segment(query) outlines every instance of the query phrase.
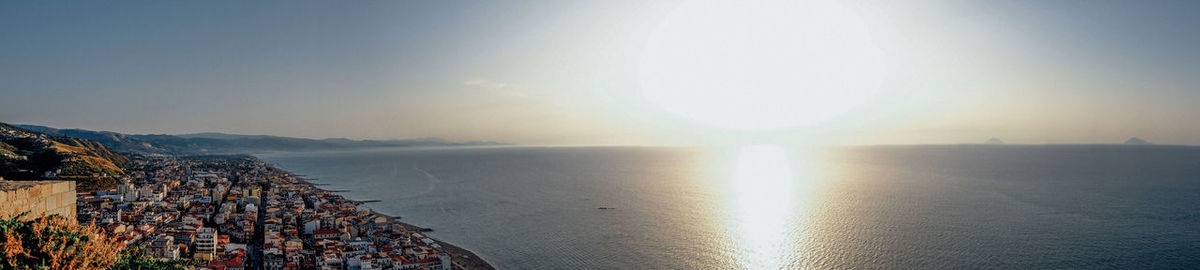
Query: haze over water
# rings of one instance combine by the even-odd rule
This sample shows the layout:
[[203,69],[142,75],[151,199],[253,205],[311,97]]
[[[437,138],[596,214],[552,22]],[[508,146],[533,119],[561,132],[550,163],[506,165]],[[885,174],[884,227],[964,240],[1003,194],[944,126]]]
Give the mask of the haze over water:
[[348,198],[382,200],[370,206],[414,224],[434,228],[433,236],[474,251],[498,267],[509,269],[629,269],[660,268],[688,269],[771,268],[1183,268],[1200,264],[1200,208],[1200,147],[1057,146],[945,146],[869,147],[805,150],[763,145],[729,149],[606,147],[516,147],[436,149],[385,149],[361,151],[266,154],[260,156],[286,169],[315,178],[329,189],[349,189]]
[[[141,162],[143,157],[278,152],[259,156],[359,200],[379,200],[369,206],[415,225],[434,228],[433,237],[471,250],[503,269],[1091,269],[1200,268],[1200,125],[1192,124],[1200,113],[1200,1],[704,0],[626,1],[259,1],[15,1],[0,2],[0,121],[75,139],[39,137],[12,129],[0,146],[0,171],[14,171],[24,179],[64,179],[114,185],[128,177],[141,189],[163,175],[138,172],[159,165],[174,169],[175,160]],[[257,237],[245,240],[247,268],[281,258],[300,267],[361,264],[360,248],[316,244],[316,236],[287,233],[281,257],[268,249],[274,214],[282,226],[310,224],[284,209],[252,217]],[[139,219],[125,233],[144,246],[181,222]],[[208,258],[208,243],[191,243],[182,253],[160,252],[163,257]],[[415,147],[483,145],[631,145],[656,147]],[[166,215],[165,208],[142,211],[103,203],[99,209]],[[423,246],[378,247],[388,259]],[[224,191],[194,188],[185,195],[200,198]],[[89,212],[81,203],[79,216],[112,217],[113,211]],[[432,262],[429,253],[396,261]],[[842,145],[926,145],[821,148]],[[171,202],[178,191],[154,199]],[[219,225],[219,236],[237,234]],[[1085,145],[1123,142],[1131,146]]]

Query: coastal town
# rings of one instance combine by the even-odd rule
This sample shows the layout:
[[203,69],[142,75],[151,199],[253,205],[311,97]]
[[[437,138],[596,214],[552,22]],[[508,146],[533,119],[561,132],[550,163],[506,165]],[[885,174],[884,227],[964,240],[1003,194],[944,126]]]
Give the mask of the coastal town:
[[372,211],[364,202],[349,200],[330,191],[318,188],[304,179],[250,156],[218,156],[184,157],[159,156],[133,158],[126,180],[115,189],[77,194],[77,216],[79,223],[100,225],[131,249],[142,249],[145,255],[164,260],[189,260],[196,269],[231,270],[254,269],[492,269],[490,265],[470,252],[433,239],[424,234],[430,230],[399,222],[396,218]]

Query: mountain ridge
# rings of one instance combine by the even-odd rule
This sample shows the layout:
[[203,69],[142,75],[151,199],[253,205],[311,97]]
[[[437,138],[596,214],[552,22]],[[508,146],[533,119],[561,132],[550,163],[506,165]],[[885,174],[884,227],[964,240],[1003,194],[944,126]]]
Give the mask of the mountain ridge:
[[503,143],[488,141],[454,142],[438,138],[427,138],[396,140],[354,140],[343,138],[311,139],[268,135],[247,135],[210,132],[171,135],[167,134],[126,134],[108,131],[96,131],[81,129],[61,129],[43,126],[23,124],[16,127],[48,134],[96,141],[115,151],[151,155],[241,154],[246,154],[270,152],[312,151],[386,147],[455,146],[503,145]]
[[69,180],[78,182],[81,190],[103,189],[115,186],[125,174],[124,169],[130,162],[128,158],[109,149],[99,142],[83,139],[52,135],[29,130],[0,122],[0,176],[6,179],[17,180],[33,180],[48,179]]

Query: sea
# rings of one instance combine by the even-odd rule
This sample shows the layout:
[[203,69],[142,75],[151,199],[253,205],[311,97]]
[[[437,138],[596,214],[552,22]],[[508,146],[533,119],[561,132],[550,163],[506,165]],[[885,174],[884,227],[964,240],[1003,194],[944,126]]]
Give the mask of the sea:
[[471,250],[500,269],[1149,269],[1200,269],[1200,147],[1109,145],[1005,146],[974,145],[802,148],[773,145],[750,145],[723,147],[523,147],[396,148],[343,151],[259,154],[260,158],[324,184],[321,188],[347,190],[343,195],[356,200],[380,200],[369,205],[379,212],[401,217],[401,221],[434,229],[430,236]]

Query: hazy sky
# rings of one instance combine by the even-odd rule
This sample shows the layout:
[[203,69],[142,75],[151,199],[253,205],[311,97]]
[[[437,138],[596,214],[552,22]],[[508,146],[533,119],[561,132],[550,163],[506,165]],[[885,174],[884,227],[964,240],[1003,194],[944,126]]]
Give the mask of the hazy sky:
[[[681,3],[662,1],[254,1],[4,1],[0,3],[0,121],[136,133],[182,133],[207,131],[310,137],[386,138],[437,137],[460,140],[494,140],[533,144],[656,144],[701,143],[725,139],[735,133],[680,120],[643,99],[638,73],[645,46],[657,28]],[[868,27],[873,44],[882,52],[887,71],[877,94],[863,107],[823,124],[782,130],[771,135],[782,140],[840,144],[981,142],[993,136],[1012,143],[1083,143],[1120,142],[1135,135],[1157,143],[1200,144],[1200,91],[1194,89],[1200,79],[1200,7],[1193,1],[962,1],[935,2],[857,1],[846,6]]]

